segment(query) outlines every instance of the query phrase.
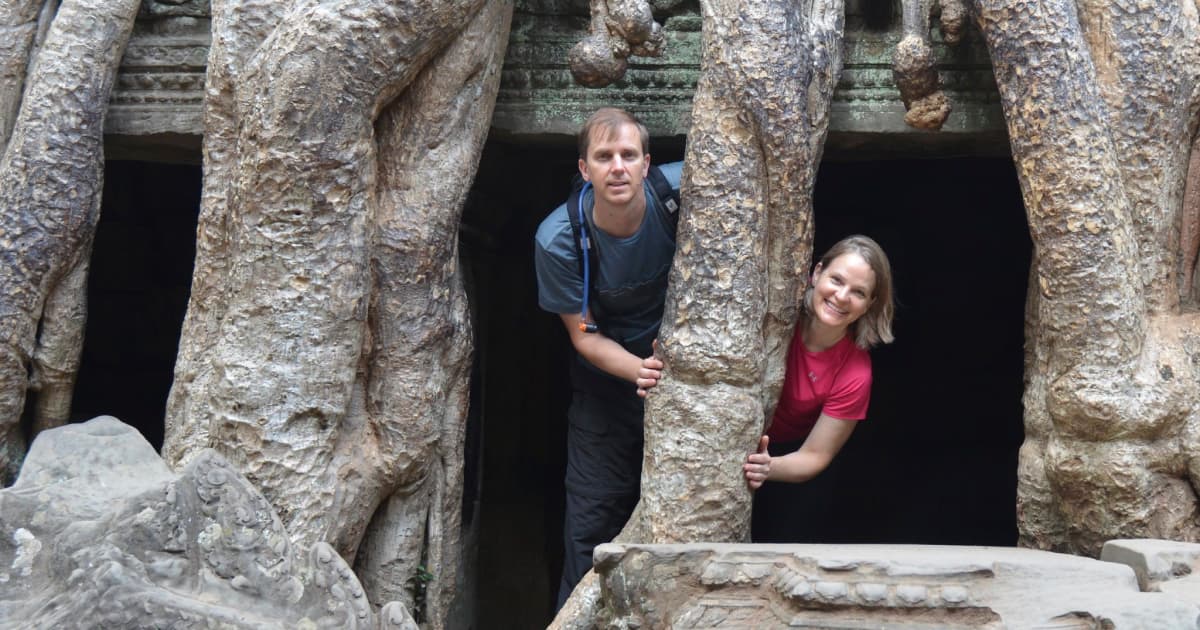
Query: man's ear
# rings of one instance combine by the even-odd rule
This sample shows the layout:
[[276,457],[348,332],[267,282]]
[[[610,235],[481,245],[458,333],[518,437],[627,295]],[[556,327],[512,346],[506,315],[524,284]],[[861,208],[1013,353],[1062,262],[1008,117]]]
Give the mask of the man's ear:
[[648,152],[644,154],[643,178],[647,177],[649,169],[651,162],[651,156]]
[[585,159],[580,158],[578,161],[578,168],[580,172],[582,177],[585,182],[590,181],[589,175],[587,171]]

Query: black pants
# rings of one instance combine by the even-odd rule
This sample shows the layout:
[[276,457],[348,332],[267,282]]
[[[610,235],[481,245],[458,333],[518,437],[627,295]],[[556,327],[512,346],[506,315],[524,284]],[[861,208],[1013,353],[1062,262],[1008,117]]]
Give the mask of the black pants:
[[638,494],[610,497],[592,497],[575,494],[570,491],[566,492],[566,505],[564,525],[564,562],[556,609],[561,607],[581,579],[593,565],[592,556],[595,546],[611,541],[623,528],[637,503],[639,498]]
[[590,374],[582,367],[572,374],[576,389],[568,415],[566,494],[564,526],[564,565],[558,599],[559,608],[583,576],[592,566],[592,552],[595,546],[610,541],[625,525],[640,496],[640,475],[643,445],[643,402],[636,394],[636,387],[598,373]]
[[[830,532],[827,524],[833,501],[834,474],[828,468],[816,477],[804,483],[766,482],[754,494],[751,528],[751,540],[756,543],[807,543],[826,542],[837,538],[836,532]],[[769,445],[769,451],[773,457],[796,451],[802,445],[802,441]]]

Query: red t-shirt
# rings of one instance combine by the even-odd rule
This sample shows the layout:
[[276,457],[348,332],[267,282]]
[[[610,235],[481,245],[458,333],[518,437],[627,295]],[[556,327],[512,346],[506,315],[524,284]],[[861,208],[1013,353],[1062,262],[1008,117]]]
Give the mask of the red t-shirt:
[[790,346],[782,392],[768,434],[773,444],[805,439],[822,413],[843,420],[860,420],[865,418],[868,409],[872,379],[871,359],[868,353],[857,346],[848,334],[833,346],[821,352],[811,352],[805,347],[798,329]]

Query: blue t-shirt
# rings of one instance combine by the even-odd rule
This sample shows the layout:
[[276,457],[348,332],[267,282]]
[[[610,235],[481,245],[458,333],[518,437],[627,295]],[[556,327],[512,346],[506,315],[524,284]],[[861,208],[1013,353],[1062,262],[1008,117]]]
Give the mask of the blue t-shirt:
[[[589,299],[589,308],[603,332],[638,356],[649,356],[650,341],[656,337],[662,316],[668,277],[675,249],[671,219],[657,201],[648,180],[644,185],[647,208],[641,225],[633,235],[625,238],[615,238],[594,227],[592,219],[593,196],[590,188],[583,201],[589,234],[598,251],[599,269],[590,269],[590,281],[596,289]],[[551,212],[542,222],[535,236],[535,267],[537,272],[539,305],[544,310],[557,314],[580,313],[584,284],[565,202]],[[682,161],[658,166],[675,191],[679,189]]]

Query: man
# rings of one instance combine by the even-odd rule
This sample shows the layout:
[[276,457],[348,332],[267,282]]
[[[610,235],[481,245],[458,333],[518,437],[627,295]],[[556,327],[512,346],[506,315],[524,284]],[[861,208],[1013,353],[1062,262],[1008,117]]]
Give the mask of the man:
[[[624,526],[638,500],[643,442],[642,421],[644,392],[657,384],[663,364],[653,356],[652,344],[658,332],[675,245],[675,209],[645,181],[651,170],[647,129],[627,111],[604,107],[588,118],[579,135],[579,171],[585,183],[583,191],[553,211],[540,225],[534,243],[540,307],[560,316],[576,353],[571,372],[574,393],[568,416],[564,568],[558,596],[559,608],[592,564],[592,549],[598,544],[610,541]],[[681,163],[672,164],[659,169],[677,198]],[[583,252],[568,214],[583,212],[583,222],[576,221],[595,257]]]

